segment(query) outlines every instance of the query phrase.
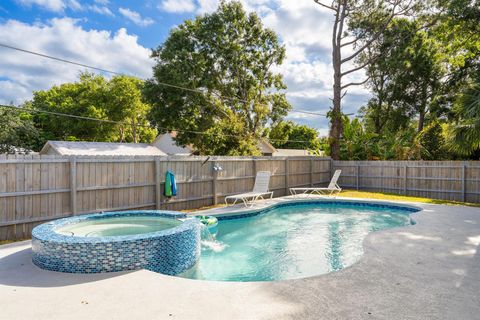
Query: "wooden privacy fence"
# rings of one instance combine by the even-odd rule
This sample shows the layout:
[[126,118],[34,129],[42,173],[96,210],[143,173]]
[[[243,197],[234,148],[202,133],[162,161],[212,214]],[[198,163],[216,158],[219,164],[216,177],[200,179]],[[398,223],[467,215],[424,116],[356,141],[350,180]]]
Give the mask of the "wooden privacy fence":
[[[270,188],[276,197],[286,195],[290,187],[309,186],[325,186],[329,181],[333,170],[341,168],[342,172],[339,183],[343,188],[386,192],[431,198],[472,202],[480,202],[480,161],[335,161],[322,157],[88,157],[33,156],[0,156],[0,240],[24,238],[29,237],[33,227],[39,223],[58,218],[94,212],[135,209],[159,209],[178,210],[198,208],[223,202],[225,196],[252,190],[256,171],[268,170],[272,173]],[[179,191],[176,197],[168,199],[163,196],[165,173],[168,169],[175,173]],[[216,172],[215,167],[223,169]]]
[[[256,171],[267,170],[272,173],[270,188],[274,192],[274,196],[284,196],[290,187],[324,185],[330,181],[332,160],[324,157],[167,157],[74,157],[48,156],[0,156],[0,240],[25,238],[30,236],[32,228],[36,225],[46,221],[63,217],[101,211],[139,209],[162,209],[177,210],[197,208],[222,202],[225,196],[252,190]],[[179,192],[175,198],[167,199],[163,195],[165,173],[169,169],[175,174]],[[219,166],[223,169],[219,171],[213,169]]]
[[333,169],[341,169],[342,173],[339,184],[344,188],[372,191],[378,191],[437,199],[451,200],[476,203],[480,202],[480,161],[333,161]]

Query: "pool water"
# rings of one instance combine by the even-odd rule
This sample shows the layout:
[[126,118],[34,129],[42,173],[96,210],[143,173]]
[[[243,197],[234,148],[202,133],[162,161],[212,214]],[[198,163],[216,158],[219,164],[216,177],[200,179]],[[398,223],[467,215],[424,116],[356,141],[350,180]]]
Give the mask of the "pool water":
[[336,204],[306,204],[274,208],[263,214],[243,218],[219,221],[216,239],[204,239],[200,259],[196,266],[180,276],[195,279],[230,281],[267,281],[303,278],[339,270],[356,262],[363,254],[363,240],[369,232],[400,226],[411,225],[410,211],[402,209],[373,206],[356,206],[334,203]]
[[65,235],[84,237],[96,237],[121,236],[150,233],[160,231],[178,226],[182,223],[180,220],[164,217],[142,216],[123,216],[118,217],[112,217],[96,219],[92,219],[64,226],[56,230],[56,232]]

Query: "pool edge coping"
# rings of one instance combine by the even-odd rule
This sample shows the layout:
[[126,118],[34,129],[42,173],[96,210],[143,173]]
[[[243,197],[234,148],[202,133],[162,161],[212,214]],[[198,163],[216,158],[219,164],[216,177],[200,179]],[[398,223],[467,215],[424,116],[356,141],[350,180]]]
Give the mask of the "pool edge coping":
[[[124,242],[144,240],[154,238],[163,237],[183,232],[192,228],[198,223],[186,214],[178,211],[158,210],[130,210],[128,211],[112,211],[101,213],[95,213],[69,217],[59,219],[44,223],[37,226],[32,230],[32,239],[57,243],[64,243],[64,242],[81,244],[86,243],[91,244],[113,242]],[[81,237],[64,235],[56,232],[57,228],[91,219],[101,219],[111,217],[120,216],[127,214],[133,214],[157,216],[175,219],[185,219],[182,223],[177,226],[163,230],[148,233],[132,235],[100,237]]]

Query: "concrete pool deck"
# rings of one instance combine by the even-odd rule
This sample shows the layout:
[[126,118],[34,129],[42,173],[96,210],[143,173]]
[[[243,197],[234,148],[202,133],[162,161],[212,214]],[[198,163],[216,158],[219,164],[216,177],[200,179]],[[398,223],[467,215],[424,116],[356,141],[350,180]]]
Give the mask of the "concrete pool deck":
[[480,208],[416,203],[405,203],[424,208],[422,212],[414,214],[416,225],[371,233],[364,241],[365,254],[358,262],[341,271],[304,279],[275,282],[216,282],[193,280],[167,276],[144,270],[139,271],[89,275],[59,273],[41,270],[32,264],[30,241],[21,242],[0,246],[0,319],[260,319],[480,319]]

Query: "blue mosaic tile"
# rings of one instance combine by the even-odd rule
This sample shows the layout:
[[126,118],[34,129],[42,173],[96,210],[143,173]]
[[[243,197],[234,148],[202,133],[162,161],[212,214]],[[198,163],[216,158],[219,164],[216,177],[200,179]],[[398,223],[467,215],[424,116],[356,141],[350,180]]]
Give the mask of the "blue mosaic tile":
[[141,211],[130,211],[93,214],[61,219],[40,225],[32,230],[32,262],[41,268],[54,271],[73,273],[95,273],[145,269],[171,275],[182,273],[191,267],[198,261],[200,254],[200,223],[195,219],[186,219],[183,223],[176,227],[156,232],[135,235],[108,237],[78,237],[59,234],[55,230],[60,227],[86,220],[104,219],[109,217],[128,216],[159,216],[175,219],[187,217],[184,213],[169,211],[145,210]]
[[307,205],[321,205],[338,206],[367,207],[372,207],[390,209],[399,210],[409,212],[418,212],[420,209],[412,207],[396,205],[375,203],[363,202],[340,201],[330,200],[323,201],[319,200],[303,200],[297,201],[294,200],[286,202],[278,203],[266,208],[258,210],[246,212],[241,214],[223,215],[216,215],[217,220],[229,220],[245,218],[267,213],[268,212],[277,208]]

